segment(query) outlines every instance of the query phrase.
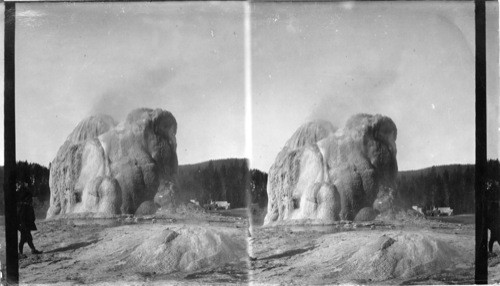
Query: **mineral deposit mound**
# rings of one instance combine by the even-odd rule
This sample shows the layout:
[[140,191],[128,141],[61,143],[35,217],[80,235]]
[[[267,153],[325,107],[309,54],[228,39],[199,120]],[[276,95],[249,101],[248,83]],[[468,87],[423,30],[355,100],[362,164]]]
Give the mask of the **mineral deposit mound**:
[[159,109],[154,110],[143,108],[131,111],[124,121],[118,124],[110,117],[105,115],[92,116],[80,122],[60,148],[50,167],[50,206],[47,214],[48,218],[58,215],[76,213],[95,213],[107,215],[114,214],[133,214],[143,202],[152,201],[158,192],[162,193],[164,204],[172,204],[174,199],[174,184],[178,166],[176,150],[176,138],[177,124],[175,118],[170,112]]
[[[397,128],[390,118],[380,115],[357,114],[348,119],[343,129],[336,130],[330,122],[324,121],[310,122],[300,127],[287,142],[278,155],[270,170],[267,189],[269,202],[264,224],[268,224],[276,221],[298,219],[346,220],[361,219],[373,219],[373,214],[388,211],[392,206],[395,181],[397,173],[396,146]],[[363,209],[363,215],[355,216]]]

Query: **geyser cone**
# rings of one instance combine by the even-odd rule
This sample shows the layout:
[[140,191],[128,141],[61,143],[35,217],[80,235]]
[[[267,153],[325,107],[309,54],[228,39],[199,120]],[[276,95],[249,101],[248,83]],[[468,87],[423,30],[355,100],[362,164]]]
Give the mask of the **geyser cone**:
[[276,221],[294,219],[353,220],[361,209],[366,208],[362,217],[373,217],[374,211],[370,211],[373,207],[375,200],[393,188],[397,173],[396,146],[397,129],[394,123],[390,118],[380,115],[358,114],[350,118],[343,129],[336,132],[333,126],[325,121],[320,121],[307,123],[300,127],[288,141],[277,157],[269,172],[269,179],[267,188],[269,201],[267,214],[264,223],[268,224]]
[[81,213],[94,213],[107,215],[123,213],[133,214],[143,202],[153,200],[158,191],[170,190],[172,193],[178,166],[176,150],[176,140],[177,124],[173,115],[166,110],[141,108],[134,110],[127,116],[125,121],[117,125],[111,117],[107,116],[90,117],[82,121],[63,144],[51,165],[50,183],[51,195],[50,207],[46,217],[51,217],[62,214]]

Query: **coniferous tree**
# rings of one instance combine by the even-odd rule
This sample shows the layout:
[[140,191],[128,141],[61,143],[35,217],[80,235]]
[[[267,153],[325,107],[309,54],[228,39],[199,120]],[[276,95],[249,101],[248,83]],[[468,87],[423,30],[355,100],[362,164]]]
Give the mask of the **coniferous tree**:
[[[398,198],[403,204],[404,208],[414,205],[423,206],[425,211],[433,206],[440,207],[449,207],[453,209],[454,214],[473,213],[475,208],[474,175],[474,165],[452,165],[448,166],[440,166],[420,170],[400,172],[398,176],[397,188]],[[498,160],[489,160],[487,165],[488,171],[488,180],[500,182],[500,164]],[[498,194],[496,191],[492,200],[500,200],[500,189]]]
[[[202,204],[208,203],[210,199],[228,201],[232,207],[246,207],[247,203],[257,203],[262,206],[267,205],[267,174],[258,170],[248,170],[247,161],[242,159],[228,159],[226,160],[215,160],[193,165],[180,166],[178,172],[178,196],[184,200],[196,199]],[[448,206],[454,210],[454,214],[473,213],[475,208],[474,199],[474,167],[470,165],[452,165],[435,167],[416,171],[400,172],[396,183],[397,198],[405,208],[417,205],[428,209],[433,206],[440,207]],[[47,204],[50,198],[49,179],[49,169],[38,164],[21,161],[17,163],[17,183],[26,185],[32,189],[35,197],[34,201],[40,205]],[[487,180],[489,184],[499,184],[498,188],[488,188],[488,201],[500,201],[500,165],[499,160],[489,160],[487,166]],[[3,211],[3,185],[0,185],[0,207]],[[0,168],[0,180],[3,180],[3,168]]]

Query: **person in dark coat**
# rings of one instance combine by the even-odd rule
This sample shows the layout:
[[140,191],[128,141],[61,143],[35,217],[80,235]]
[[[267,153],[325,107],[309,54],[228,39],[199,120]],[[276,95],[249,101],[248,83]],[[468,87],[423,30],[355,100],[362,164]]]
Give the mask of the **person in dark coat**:
[[22,186],[16,193],[17,197],[17,207],[18,229],[21,233],[19,247],[19,254],[23,255],[24,244],[28,242],[29,248],[30,247],[33,254],[39,254],[43,252],[36,249],[33,243],[33,239],[31,233],[32,230],[37,230],[35,223],[35,215],[33,207],[32,195],[30,191],[26,186]]

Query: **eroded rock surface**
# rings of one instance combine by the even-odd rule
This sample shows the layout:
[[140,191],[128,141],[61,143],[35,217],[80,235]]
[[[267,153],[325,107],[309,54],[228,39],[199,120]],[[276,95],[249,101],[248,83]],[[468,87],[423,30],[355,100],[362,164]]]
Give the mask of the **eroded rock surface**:
[[[294,219],[353,220],[361,209],[370,208],[383,212],[390,208],[393,202],[394,185],[398,169],[396,157],[396,143],[397,131],[396,126],[390,118],[380,115],[357,114],[351,117],[346,123],[344,129],[336,130],[331,123],[325,121],[311,122],[300,127],[287,142],[277,157],[269,172],[268,190],[268,210],[264,223],[268,224],[276,221]],[[364,209],[365,214],[360,219],[364,220],[373,216],[369,209]]]
[[49,218],[57,215],[84,212],[104,214],[132,214],[136,211],[140,204],[146,201],[153,201],[156,193],[166,189],[172,190],[169,197],[171,204],[174,198],[172,192],[178,165],[176,150],[176,138],[177,124],[175,118],[170,112],[159,109],[154,110],[144,108],[131,111],[124,121],[118,124],[110,117],[105,115],[90,117],[82,121],[68,137],[66,141],[60,148],[50,167],[50,179],[49,183],[51,192],[50,207],[47,214]]

